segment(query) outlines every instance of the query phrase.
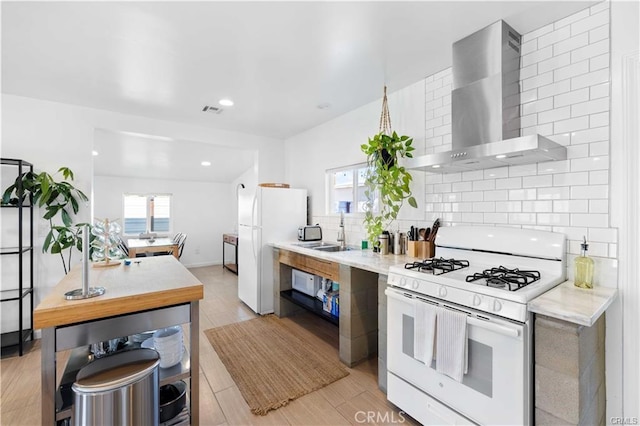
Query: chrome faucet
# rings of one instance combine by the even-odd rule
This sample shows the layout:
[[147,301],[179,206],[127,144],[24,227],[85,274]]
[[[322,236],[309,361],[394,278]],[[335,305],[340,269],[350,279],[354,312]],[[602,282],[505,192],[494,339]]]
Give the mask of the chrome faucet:
[[338,232],[337,241],[340,242],[340,246],[342,249],[346,248],[346,241],[344,227],[344,213],[345,212],[341,211],[340,224],[340,228]]

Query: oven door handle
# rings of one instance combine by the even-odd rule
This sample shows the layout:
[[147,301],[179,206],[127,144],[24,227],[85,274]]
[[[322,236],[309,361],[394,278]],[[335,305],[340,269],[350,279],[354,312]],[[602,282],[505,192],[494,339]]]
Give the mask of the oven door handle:
[[520,330],[515,328],[511,328],[503,325],[495,324],[485,320],[480,320],[476,318],[472,317],[467,317],[467,323],[471,325],[483,328],[505,335],[516,338],[520,336]]

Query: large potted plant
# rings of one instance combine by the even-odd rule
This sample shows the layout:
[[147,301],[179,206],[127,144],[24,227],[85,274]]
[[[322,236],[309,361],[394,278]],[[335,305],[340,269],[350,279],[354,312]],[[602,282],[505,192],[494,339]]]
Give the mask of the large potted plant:
[[411,137],[391,132],[391,128],[385,86],[384,90],[383,107],[379,133],[368,139],[368,143],[361,145],[361,149],[367,156],[367,171],[365,177],[365,217],[364,221],[369,241],[376,251],[379,235],[396,219],[405,199],[412,207],[417,208],[417,203],[412,194],[410,184],[413,176],[400,163],[400,158],[412,157],[411,152],[415,149],[412,145],[413,141]]
[[[83,223],[73,224],[72,215],[78,214],[80,202],[87,202],[88,198],[82,191],[74,187],[70,182],[74,180],[74,173],[68,167],[62,167],[57,171],[63,175],[62,181],[57,181],[49,174],[45,172],[37,173],[27,172],[18,177],[14,183],[5,189],[2,198],[2,205],[17,205],[20,198],[23,203],[28,199],[34,205],[44,209],[43,219],[47,220],[49,224],[49,231],[46,236],[43,245],[43,252],[49,252],[60,255],[65,274],[70,270],[73,247],[82,252],[82,240],[81,235]],[[18,181],[22,180],[22,191],[18,192]],[[64,251],[68,251],[66,259]]]

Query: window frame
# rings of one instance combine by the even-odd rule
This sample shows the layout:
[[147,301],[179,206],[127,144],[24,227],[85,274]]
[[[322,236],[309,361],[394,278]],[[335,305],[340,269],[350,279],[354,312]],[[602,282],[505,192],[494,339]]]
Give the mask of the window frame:
[[[351,193],[352,203],[355,203],[357,210],[358,194],[358,188],[365,187],[364,183],[359,185],[358,174],[359,170],[368,167],[368,163],[364,162],[328,169],[325,170],[325,214],[328,216],[340,216],[340,212],[334,212],[332,208],[333,202],[334,201],[332,196],[334,189],[343,189],[351,187],[352,189]],[[353,175],[352,185],[332,185],[332,175],[342,171],[351,171]],[[344,214],[354,217],[364,217],[366,211],[353,211],[353,208],[352,211]],[[378,198],[377,190],[376,192],[376,198]]]
[[[140,235],[140,233],[127,233],[125,222],[126,218],[125,214],[126,200],[126,196],[137,196],[146,198],[145,209],[145,231],[154,232],[159,235],[164,234],[168,236],[172,234],[173,230],[174,208],[173,197],[173,193],[167,193],[155,192],[151,193],[137,192],[125,192],[122,197],[122,230],[123,236],[131,237]],[[151,200],[155,197],[162,197],[169,197],[169,229],[166,231],[151,231],[151,219],[150,212]]]

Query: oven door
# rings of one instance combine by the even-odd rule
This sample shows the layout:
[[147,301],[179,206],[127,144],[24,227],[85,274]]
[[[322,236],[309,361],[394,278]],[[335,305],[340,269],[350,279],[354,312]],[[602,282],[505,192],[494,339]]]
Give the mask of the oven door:
[[[520,424],[527,425],[531,423],[530,380],[531,375],[529,341],[529,328],[527,324],[513,322],[436,299],[389,287],[386,291],[388,311],[388,338],[387,342],[388,372],[444,404],[454,411],[479,424]],[[426,365],[414,358],[414,333],[421,332],[413,327],[417,303],[431,303],[446,308],[467,312],[468,352],[468,372],[461,383],[436,371],[436,364]],[[403,409],[402,399],[407,397],[402,395],[392,395],[391,388],[388,396],[390,400]]]

